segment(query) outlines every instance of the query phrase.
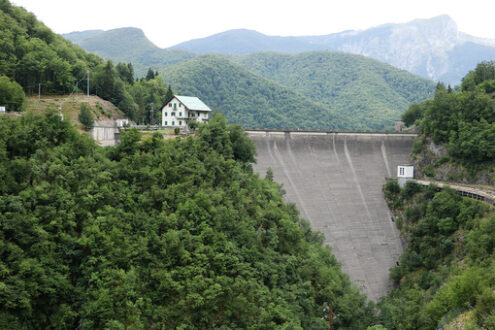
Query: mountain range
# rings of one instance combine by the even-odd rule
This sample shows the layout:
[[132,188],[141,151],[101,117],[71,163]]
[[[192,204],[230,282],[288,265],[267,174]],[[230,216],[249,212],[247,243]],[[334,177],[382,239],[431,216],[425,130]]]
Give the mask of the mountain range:
[[224,53],[241,55],[264,51],[276,51],[290,53],[319,50],[341,51],[371,57],[435,81],[441,81],[451,84],[458,84],[463,76],[479,62],[485,60],[495,60],[495,40],[477,38],[459,31],[455,22],[447,14],[429,19],[418,19],[404,24],[387,24],[361,31],[350,31],[320,36],[285,37],[269,36],[250,30],[231,30],[208,37],[189,41],[176,45],[171,49],[180,49],[200,53]]
[[[72,33],[64,36],[86,50],[115,61],[132,62],[138,76],[143,76],[149,67],[160,72],[164,80],[179,94],[198,96],[213,108],[219,110],[226,115],[229,121],[251,127],[281,128],[382,130],[392,128],[394,120],[398,119],[411,103],[417,103],[433,95],[434,87],[433,82],[368,57],[341,52],[323,51],[310,51],[298,53],[260,52],[247,55],[220,53],[206,55],[176,48],[161,49],[148,40],[141,30],[134,28],[121,28],[107,31],[94,30]],[[264,46],[269,47],[270,40]]]
[[[152,50],[149,45],[127,48],[132,50],[130,56],[140,59],[139,63],[144,62],[148,65],[170,64],[194,57],[194,54],[221,54],[244,55],[269,51],[288,53],[296,53],[321,50],[338,51],[367,56],[384,62],[431,80],[443,82],[447,84],[459,84],[462,77],[479,62],[486,60],[495,60],[495,40],[478,38],[459,31],[455,22],[447,14],[429,19],[419,19],[400,24],[387,24],[361,31],[353,30],[319,36],[292,36],[286,37],[266,35],[256,31],[243,29],[230,30],[204,38],[187,41],[166,49],[161,49],[153,45]],[[125,31],[131,36],[139,32],[129,29],[118,29],[107,31],[95,30],[71,33],[63,36],[87,49],[105,57],[115,57],[112,50],[114,44],[120,42],[120,39],[110,38],[116,31],[120,34]]]

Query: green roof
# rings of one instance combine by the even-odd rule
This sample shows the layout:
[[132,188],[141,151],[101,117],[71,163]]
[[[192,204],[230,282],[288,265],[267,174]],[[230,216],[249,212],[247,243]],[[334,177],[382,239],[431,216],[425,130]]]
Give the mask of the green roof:
[[198,98],[197,97],[187,96],[176,96],[178,95],[174,96],[189,110],[207,111],[211,111],[211,109]]

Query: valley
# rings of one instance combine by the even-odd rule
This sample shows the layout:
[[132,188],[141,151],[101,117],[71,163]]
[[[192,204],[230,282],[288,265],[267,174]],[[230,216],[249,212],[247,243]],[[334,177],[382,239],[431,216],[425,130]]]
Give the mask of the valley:
[[[245,29],[234,29],[164,49],[157,47],[140,28],[91,26],[89,30],[58,35],[33,14],[7,0],[0,0],[0,329],[334,329],[495,329],[495,221],[493,186],[495,182],[495,42],[460,32],[454,20],[446,15],[324,35],[276,37]],[[203,6],[199,16],[169,14],[182,3],[155,4],[145,17],[148,24],[159,11],[162,35],[200,28],[200,19],[214,13]],[[112,23],[130,5],[122,1],[103,22]],[[134,6],[133,18],[146,5]],[[37,9],[41,12],[52,5],[47,2]]]

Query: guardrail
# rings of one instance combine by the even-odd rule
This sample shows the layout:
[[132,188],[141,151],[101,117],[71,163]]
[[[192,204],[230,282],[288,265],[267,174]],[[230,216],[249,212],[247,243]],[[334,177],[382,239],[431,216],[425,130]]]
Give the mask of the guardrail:
[[477,188],[453,184],[445,182],[433,181],[422,180],[414,179],[408,179],[419,184],[424,185],[428,185],[433,184],[441,188],[448,187],[460,193],[460,195],[466,197],[482,201],[495,206],[495,190],[493,193],[481,190]]
[[309,133],[309,134],[313,133],[342,134],[371,134],[392,135],[420,136],[418,133],[406,132],[400,132],[378,131],[364,131],[342,130],[314,130],[292,129],[279,129],[249,128],[244,128],[244,131],[248,133],[251,132],[256,132],[279,133]]

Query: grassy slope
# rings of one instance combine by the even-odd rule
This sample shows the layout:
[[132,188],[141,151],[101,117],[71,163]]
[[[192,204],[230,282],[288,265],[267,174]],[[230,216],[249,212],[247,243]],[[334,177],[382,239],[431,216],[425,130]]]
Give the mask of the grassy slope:
[[178,94],[198,96],[213,109],[222,111],[231,123],[239,123],[246,127],[326,129],[337,129],[364,128],[351,119],[336,112],[328,111],[328,107],[312,100],[307,97],[279,84],[252,73],[244,68],[218,56],[207,55],[172,66],[167,67],[161,71],[166,83],[170,83]]
[[[57,109],[62,102],[62,110],[64,117],[69,118],[73,124],[79,125],[78,116],[82,103],[89,103],[95,120],[114,119],[124,118],[124,114],[115,105],[96,96],[90,96],[89,99],[83,95],[74,95],[70,96],[58,95],[52,95],[48,96],[42,96],[39,101],[37,97],[28,97],[26,104],[26,110],[35,112],[36,113],[43,113],[50,109]],[[100,108],[97,104],[101,105],[101,110]]]

